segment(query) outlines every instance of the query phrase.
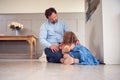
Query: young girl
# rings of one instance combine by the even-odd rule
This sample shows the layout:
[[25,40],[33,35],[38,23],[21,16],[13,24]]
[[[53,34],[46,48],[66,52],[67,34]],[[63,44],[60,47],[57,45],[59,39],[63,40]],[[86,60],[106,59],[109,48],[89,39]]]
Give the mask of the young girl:
[[61,45],[60,44],[60,49],[61,49],[63,54],[63,58],[61,59],[61,63],[66,64],[83,64],[87,65],[88,64],[92,65],[95,64],[99,64],[99,62],[92,54],[87,48],[82,45],[78,44],[80,45],[76,45],[76,43],[78,40],[76,36],[73,32],[65,32],[63,37],[63,41]]

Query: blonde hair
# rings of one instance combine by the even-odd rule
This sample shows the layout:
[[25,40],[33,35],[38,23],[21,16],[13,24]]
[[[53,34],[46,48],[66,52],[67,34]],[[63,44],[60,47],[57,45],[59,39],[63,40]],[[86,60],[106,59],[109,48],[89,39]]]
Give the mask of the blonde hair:
[[65,32],[63,38],[63,44],[67,45],[72,44],[76,42],[78,40],[76,36],[72,31],[67,31],[69,32]]

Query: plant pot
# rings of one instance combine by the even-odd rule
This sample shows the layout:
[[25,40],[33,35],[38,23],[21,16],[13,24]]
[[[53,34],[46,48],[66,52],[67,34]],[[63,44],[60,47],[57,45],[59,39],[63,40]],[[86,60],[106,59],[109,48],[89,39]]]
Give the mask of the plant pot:
[[19,31],[17,30],[15,30],[15,35],[18,36],[19,35]]

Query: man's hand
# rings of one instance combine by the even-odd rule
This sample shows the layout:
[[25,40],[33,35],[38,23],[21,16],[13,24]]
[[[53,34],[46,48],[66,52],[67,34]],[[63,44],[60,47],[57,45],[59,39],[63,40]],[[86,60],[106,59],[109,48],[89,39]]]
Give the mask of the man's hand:
[[53,52],[59,51],[59,49],[58,45],[51,45],[50,48],[52,51]]

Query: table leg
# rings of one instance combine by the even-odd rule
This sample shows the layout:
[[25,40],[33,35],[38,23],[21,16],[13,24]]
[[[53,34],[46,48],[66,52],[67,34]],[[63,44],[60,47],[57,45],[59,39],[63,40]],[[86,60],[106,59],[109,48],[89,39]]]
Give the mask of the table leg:
[[36,54],[36,40],[33,41],[34,51],[34,57],[35,59],[37,55]]
[[29,54],[31,59],[32,59],[32,55],[33,43],[31,40],[28,40],[28,42],[30,46],[30,54]]

